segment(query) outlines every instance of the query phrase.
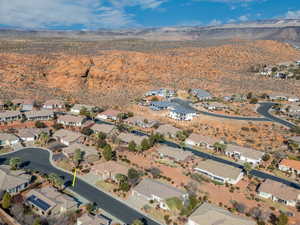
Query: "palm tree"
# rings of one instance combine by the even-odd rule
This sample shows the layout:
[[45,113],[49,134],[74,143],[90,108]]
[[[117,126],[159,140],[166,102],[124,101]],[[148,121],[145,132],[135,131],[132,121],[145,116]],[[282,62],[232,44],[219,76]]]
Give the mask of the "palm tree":
[[9,160],[9,164],[12,170],[15,170],[19,168],[22,163],[22,162],[21,158],[17,157],[14,157]]
[[38,139],[41,145],[42,146],[46,146],[49,140],[49,138],[50,138],[48,133],[46,132],[41,132],[41,134],[40,134]]
[[226,147],[228,147],[224,144],[217,142],[213,145],[213,146],[215,150],[221,153],[225,153]]

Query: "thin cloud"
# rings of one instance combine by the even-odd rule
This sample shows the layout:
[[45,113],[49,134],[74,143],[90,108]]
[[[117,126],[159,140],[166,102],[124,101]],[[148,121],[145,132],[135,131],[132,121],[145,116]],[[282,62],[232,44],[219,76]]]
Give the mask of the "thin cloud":
[[167,0],[112,0],[105,3],[100,0],[20,0],[0,0],[0,24],[11,27],[35,29],[57,27],[69,27],[77,25],[81,26],[87,29],[95,29],[105,27],[115,28],[138,25],[135,21],[133,15],[126,12],[126,7],[137,6],[144,10],[147,9],[156,9]]
[[285,15],[284,17],[287,19],[300,19],[300,10],[296,11],[288,11]]

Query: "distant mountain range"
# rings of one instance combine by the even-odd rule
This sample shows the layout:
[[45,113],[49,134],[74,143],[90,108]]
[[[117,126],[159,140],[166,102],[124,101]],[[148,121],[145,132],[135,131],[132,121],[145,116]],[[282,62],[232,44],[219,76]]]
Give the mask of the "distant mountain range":
[[95,31],[64,31],[42,30],[24,30],[2,29],[0,31],[0,37],[47,37],[70,38],[77,38],[85,40],[121,39],[140,39],[160,41],[170,40],[174,41],[195,40],[215,40],[234,39],[267,40],[276,40],[296,43],[300,43],[300,20],[284,19],[278,19],[276,20],[266,20],[246,22],[204,27],[200,26],[192,26],[149,28],[140,28],[116,30],[102,29]]

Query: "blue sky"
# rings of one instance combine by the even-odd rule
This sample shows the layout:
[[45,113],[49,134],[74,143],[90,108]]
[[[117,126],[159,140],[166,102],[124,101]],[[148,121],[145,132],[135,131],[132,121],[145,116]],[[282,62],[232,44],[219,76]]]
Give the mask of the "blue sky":
[[225,23],[240,22],[255,20],[281,18],[296,19],[300,19],[300,0],[0,0],[0,28],[45,29],[78,30],[86,29],[91,30],[95,30],[101,28],[124,28],[147,27],[174,26],[196,26],[217,25]]

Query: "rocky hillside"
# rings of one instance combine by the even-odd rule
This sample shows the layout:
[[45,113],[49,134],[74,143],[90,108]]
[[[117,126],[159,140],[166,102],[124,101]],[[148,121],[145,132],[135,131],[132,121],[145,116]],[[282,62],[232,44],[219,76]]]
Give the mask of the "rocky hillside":
[[[234,41],[229,44],[212,47],[187,47],[172,49],[163,49],[151,52],[116,50],[99,50],[95,48],[93,52],[89,54],[82,53],[78,51],[74,54],[62,51],[46,52],[0,52],[0,65],[1,95],[9,93],[12,97],[28,95],[39,98],[47,98],[62,95],[67,99],[84,100],[101,105],[115,105],[128,103],[138,95],[151,88],[168,87],[179,89],[196,87],[205,88],[218,95],[238,92],[255,91],[265,92],[269,90],[296,92],[300,92],[299,86],[293,82],[288,81],[280,82],[268,80],[261,80],[246,73],[250,66],[259,63],[273,63],[300,59],[300,54],[294,48],[287,44],[274,41]],[[31,48],[36,48],[34,42],[30,42]],[[24,48],[29,49],[25,42]]]

